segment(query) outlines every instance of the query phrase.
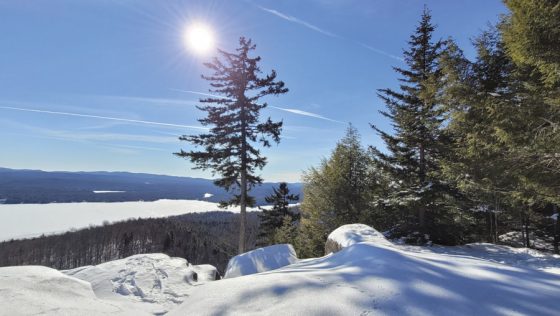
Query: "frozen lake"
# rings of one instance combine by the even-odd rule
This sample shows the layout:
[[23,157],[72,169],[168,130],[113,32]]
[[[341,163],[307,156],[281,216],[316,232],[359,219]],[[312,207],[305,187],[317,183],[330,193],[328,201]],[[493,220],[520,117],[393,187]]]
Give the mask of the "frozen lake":
[[[0,241],[12,239],[32,237],[44,234],[61,233],[74,228],[78,229],[87,227],[91,225],[102,225],[104,221],[114,222],[131,218],[150,218],[165,217],[195,212],[222,211],[216,203],[194,200],[159,200],[148,202],[141,201],[104,203],[100,202],[63,203],[39,204],[0,204]],[[226,211],[239,212],[239,208],[230,208]]]

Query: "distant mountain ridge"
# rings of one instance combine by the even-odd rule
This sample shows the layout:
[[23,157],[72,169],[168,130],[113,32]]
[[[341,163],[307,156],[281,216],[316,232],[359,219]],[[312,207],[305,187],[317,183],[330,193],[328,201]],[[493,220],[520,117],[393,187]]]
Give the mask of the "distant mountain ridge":
[[[175,199],[206,200],[212,202],[218,202],[229,198],[230,194],[213,184],[213,180],[207,179],[138,173],[97,171],[93,172],[85,172],[26,170],[0,168],[0,199],[6,199],[5,204],[34,203],[72,202],[115,202],[144,200],[149,201],[161,199]],[[259,205],[265,204],[264,197],[271,194],[273,187],[279,183],[263,183],[263,185],[253,188],[251,194],[255,196]],[[296,194],[301,194],[302,183],[293,183],[288,186]]]

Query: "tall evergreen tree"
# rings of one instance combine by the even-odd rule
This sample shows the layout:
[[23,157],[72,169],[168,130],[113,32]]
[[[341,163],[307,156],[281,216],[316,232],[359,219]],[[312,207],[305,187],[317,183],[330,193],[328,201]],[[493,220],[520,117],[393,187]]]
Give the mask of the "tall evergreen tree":
[[298,253],[303,256],[316,256],[323,254],[324,244],[329,233],[341,225],[362,222],[368,223],[372,207],[371,198],[377,180],[372,168],[371,159],[367,152],[361,145],[359,135],[356,129],[350,125],[344,138],[338,142],[330,157],[322,161],[320,165],[307,171],[304,175],[304,198],[301,205],[302,217],[300,228],[300,240]]
[[261,213],[259,214],[260,222],[258,240],[259,245],[267,245],[272,244],[276,230],[282,227],[285,221],[285,217],[289,217],[291,226],[293,225],[299,220],[300,216],[299,212],[295,212],[289,208],[289,203],[299,201],[299,195],[290,194],[290,192],[287,183],[283,182],[279,184],[278,188],[273,188],[273,194],[264,198],[267,203],[272,205],[272,209],[261,208]]
[[204,126],[210,127],[208,133],[189,136],[183,135],[179,139],[203,148],[201,151],[185,151],[181,149],[176,155],[190,160],[194,164],[196,169],[211,170],[214,175],[218,174],[220,178],[215,181],[216,185],[234,193],[234,199],[222,203],[222,205],[240,205],[241,215],[238,252],[242,254],[246,249],[245,231],[246,219],[246,206],[254,204],[254,199],[247,194],[253,186],[262,183],[262,178],[255,173],[264,167],[267,162],[256,145],[271,147],[270,139],[277,143],[280,141],[282,122],[273,122],[269,117],[265,122],[260,122],[260,111],[266,107],[267,103],[259,103],[260,99],[268,95],[279,95],[288,91],[283,82],[276,80],[276,73],[273,69],[270,74],[262,77],[259,65],[261,57],[251,57],[250,54],[256,47],[251,40],[241,37],[239,41],[239,46],[233,53],[220,50],[221,59],[217,57],[211,62],[205,64],[213,73],[208,76],[203,75],[202,78],[209,81],[212,88],[209,92],[218,95],[199,100],[206,105],[197,107],[208,115],[198,121]]
[[[446,206],[446,194],[451,190],[441,179],[440,162],[445,153],[446,143],[442,130],[444,118],[444,110],[439,101],[442,90],[442,71],[439,61],[444,48],[444,42],[431,40],[434,31],[429,10],[425,8],[418,26],[409,41],[409,49],[404,52],[406,68],[395,67],[394,69],[400,76],[400,91],[389,89],[380,89],[378,95],[387,107],[387,111],[381,111],[382,115],[390,119],[394,128],[394,133],[383,131],[373,124],[372,125],[386,144],[388,153],[373,148],[377,164],[393,177],[392,190],[386,200],[388,205],[406,209],[412,218],[405,221],[412,221],[406,231],[420,230],[422,236],[427,233],[436,233],[433,229],[427,229],[441,219],[434,215],[439,212],[442,217]],[[430,223],[426,223],[428,215]],[[418,212],[414,216],[411,212]],[[428,211],[435,214],[427,214]]]

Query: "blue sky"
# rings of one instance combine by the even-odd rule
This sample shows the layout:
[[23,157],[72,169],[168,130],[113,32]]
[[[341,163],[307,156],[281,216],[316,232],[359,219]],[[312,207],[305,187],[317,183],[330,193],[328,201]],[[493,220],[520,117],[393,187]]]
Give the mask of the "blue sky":
[[186,26],[196,21],[210,25],[217,38],[217,45],[226,50],[234,49],[240,36],[250,37],[257,45],[257,54],[262,56],[262,70],[275,69],[290,90],[288,94],[268,99],[270,107],[262,114],[284,122],[283,140],[280,144],[264,151],[270,162],[261,173],[267,181],[298,181],[302,172],[328,155],[351,122],[361,133],[364,145],[384,146],[369,126],[371,122],[389,130],[390,124],[376,112],[384,107],[375,94],[376,89],[397,86],[397,78],[391,67],[403,65],[400,57],[426,3],[431,10],[437,37],[453,37],[471,58],[473,54],[470,40],[507,11],[500,0],[439,1],[393,0],[225,1],[80,0],[52,0],[48,1],[0,1],[0,27],[3,31],[0,48],[0,167],[52,170],[88,170],[129,171],[210,178],[211,173],[191,169],[190,163],[173,156],[173,152],[188,145],[177,140],[178,135],[201,133],[197,119],[205,114],[194,108],[200,95],[183,91],[208,92],[209,85],[199,76],[207,71],[201,64],[210,57],[196,55],[186,49],[183,37]]

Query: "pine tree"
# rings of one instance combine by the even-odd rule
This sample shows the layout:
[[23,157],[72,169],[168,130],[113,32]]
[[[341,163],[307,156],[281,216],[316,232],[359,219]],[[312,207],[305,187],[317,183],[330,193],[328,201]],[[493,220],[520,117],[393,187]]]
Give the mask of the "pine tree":
[[190,136],[184,135],[179,138],[203,149],[200,151],[187,151],[181,150],[175,155],[188,159],[195,164],[196,169],[211,170],[214,175],[219,174],[220,178],[213,183],[234,193],[234,198],[221,204],[224,205],[240,205],[241,213],[238,253],[246,251],[245,229],[246,221],[246,206],[254,204],[254,199],[247,194],[253,186],[262,183],[262,178],[255,173],[266,165],[267,161],[256,146],[260,143],[264,147],[271,147],[270,139],[279,144],[282,122],[273,122],[269,117],[265,122],[260,121],[260,111],[266,107],[267,103],[259,103],[260,99],[268,95],[285,94],[288,90],[282,81],[276,81],[276,73],[273,69],[267,76],[260,76],[261,72],[259,65],[261,57],[251,57],[250,53],[257,47],[251,41],[241,36],[239,46],[233,53],[219,50],[222,59],[216,58],[204,65],[214,73],[208,76],[203,75],[202,78],[209,81],[212,88],[210,92],[217,95],[199,101],[208,105],[196,107],[208,115],[198,121],[204,126],[210,127],[208,133]]
[[[394,133],[386,132],[371,124],[387,145],[388,154],[372,147],[378,166],[389,173],[393,180],[392,191],[385,200],[386,205],[406,210],[404,222],[412,221],[412,225],[404,230],[410,232],[418,229],[423,237],[427,233],[437,233],[427,227],[436,225],[444,215],[452,188],[441,179],[441,169],[440,162],[446,153],[447,142],[442,131],[444,116],[444,108],[440,103],[439,98],[442,92],[442,70],[439,61],[444,49],[444,42],[431,40],[434,29],[429,11],[425,8],[418,26],[409,41],[409,49],[403,53],[407,68],[393,68],[400,76],[400,91],[389,89],[380,89],[378,95],[387,107],[387,111],[381,111],[382,115],[390,119],[394,128]],[[410,220],[411,212],[418,212]]]
[[507,17],[503,29],[504,41],[507,47],[509,55],[518,65],[527,64],[536,68],[542,74],[541,81],[550,87],[560,87],[560,0],[506,0],[505,2],[511,12]]
[[282,225],[274,231],[272,238],[272,244],[287,244],[296,245],[297,243],[298,230],[298,226],[294,224],[293,220],[291,216],[288,215],[283,217]]
[[[552,214],[553,204],[559,203],[560,185],[558,178],[560,174],[557,156],[560,151],[560,144],[555,121],[558,116],[557,92],[544,77],[539,66],[516,60],[508,42],[517,40],[504,34],[515,20],[507,19],[495,28],[485,32],[476,40],[477,58],[472,63],[459,56],[455,56],[446,71],[446,101],[450,113],[450,121],[446,130],[454,141],[453,154],[446,162],[446,176],[457,182],[464,193],[472,202],[472,207],[487,210],[491,241],[497,242],[498,211],[508,222],[518,218],[526,247],[532,246],[529,239],[531,230],[542,230],[551,223],[543,223],[543,212]],[[519,36],[523,41],[529,36],[540,36],[536,33]],[[528,28],[527,32],[532,33],[536,30]]]
[[322,255],[324,248],[324,244],[329,233],[341,225],[362,222],[368,223],[373,206],[370,200],[376,184],[376,176],[373,171],[370,157],[365,149],[361,146],[359,134],[355,128],[350,125],[344,138],[338,142],[330,157],[322,161],[320,166],[312,168],[304,174],[304,198],[301,205],[302,215],[300,226],[299,244],[298,254],[305,256],[313,256]]
[[276,230],[282,227],[284,223],[285,217],[289,217],[290,221],[290,225],[295,226],[301,215],[297,212],[293,212],[289,207],[290,202],[295,202],[299,200],[299,195],[290,194],[290,193],[287,183],[283,182],[279,184],[278,188],[273,188],[273,193],[269,196],[265,197],[265,201],[269,204],[273,204],[271,209],[261,208],[261,213],[259,214],[260,222],[258,240],[259,245],[263,246],[273,244]]

